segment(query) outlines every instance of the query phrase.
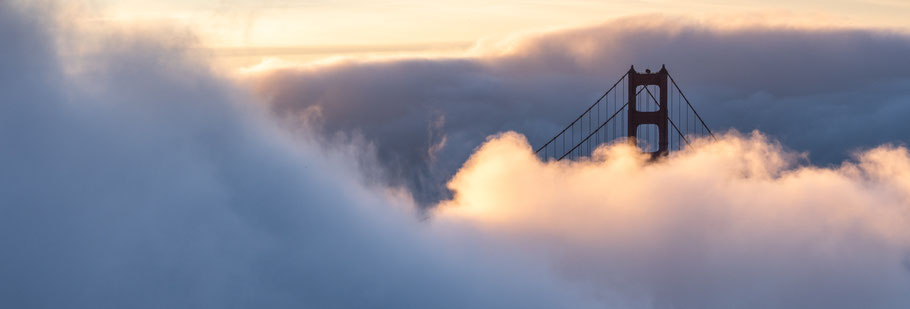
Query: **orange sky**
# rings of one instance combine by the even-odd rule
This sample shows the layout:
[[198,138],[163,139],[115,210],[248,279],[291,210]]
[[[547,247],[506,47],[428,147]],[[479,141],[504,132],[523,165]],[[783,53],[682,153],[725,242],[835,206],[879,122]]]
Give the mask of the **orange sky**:
[[524,33],[593,24],[621,16],[645,14],[667,14],[734,25],[758,23],[779,24],[806,27],[867,27],[903,30],[910,29],[910,2],[899,0],[808,0],[799,2],[779,0],[709,0],[687,1],[653,0],[590,1],[511,0],[495,2],[472,0],[413,1],[323,0],[310,1],[192,0],[185,1],[93,0],[86,5],[95,15],[82,19],[87,23],[102,21],[165,24],[187,27],[199,35],[204,46],[215,49],[215,54],[240,64],[258,63],[265,56],[297,61],[310,61],[334,56],[455,55],[463,53],[480,40],[494,41]]

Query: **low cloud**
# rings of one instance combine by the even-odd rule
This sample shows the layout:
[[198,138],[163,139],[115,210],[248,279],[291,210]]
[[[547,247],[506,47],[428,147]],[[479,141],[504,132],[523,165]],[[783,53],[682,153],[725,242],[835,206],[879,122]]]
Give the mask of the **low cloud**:
[[[562,71],[522,64],[521,52],[498,58],[351,63],[330,67],[281,71],[262,78],[255,95],[212,70],[184,32],[172,29],[84,32],[59,22],[47,6],[0,4],[0,94],[0,307],[153,308],[297,307],[568,308],[603,307],[637,308],[820,307],[906,307],[908,282],[908,206],[910,202],[910,156],[905,148],[884,145],[858,154],[854,162],[826,168],[809,165],[802,154],[790,152],[763,136],[726,135],[715,143],[701,142],[658,163],[649,165],[633,147],[603,147],[591,161],[539,162],[525,139],[516,133],[487,136],[513,127],[542,140],[575,113],[565,102],[588,102],[614,74],[582,64]],[[900,112],[899,77],[867,75],[871,84],[841,91],[885,87],[880,113]],[[437,208],[419,212],[410,195],[430,201],[446,196],[444,182],[454,194]],[[889,48],[902,48],[902,39],[887,36],[872,41]],[[382,181],[375,181],[373,164],[381,164]],[[302,119],[307,125],[296,131],[285,130]],[[799,97],[821,93],[817,91],[777,96]],[[275,123],[274,111],[291,122]],[[740,90],[719,93],[739,99]],[[761,93],[755,102],[776,101]],[[887,125],[892,118],[872,118]]]
[[365,184],[357,165],[357,146],[322,147],[304,137],[294,137],[275,125],[252,97],[228,81],[218,77],[175,30],[137,31],[67,32],[43,6],[20,7],[0,1],[0,152],[0,302],[3,308],[345,308],[584,307],[594,303],[564,285],[533,258],[522,258],[492,247],[463,246],[433,236],[418,219],[409,200],[384,187]]
[[898,308],[910,304],[910,206],[910,156],[906,148],[883,146],[856,154],[856,159],[828,169],[800,164],[803,155],[782,150],[780,145],[757,133],[745,137],[731,132],[712,142],[704,140],[655,164],[635,148],[625,144],[601,147],[591,160],[572,162],[540,162],[523,136],[515,133],[498,134],[480,148],[449,183],[455,197],[437,208],[436,224],[468,225],[533,255],[549,257],[561,274],[611,305],[637,308]]

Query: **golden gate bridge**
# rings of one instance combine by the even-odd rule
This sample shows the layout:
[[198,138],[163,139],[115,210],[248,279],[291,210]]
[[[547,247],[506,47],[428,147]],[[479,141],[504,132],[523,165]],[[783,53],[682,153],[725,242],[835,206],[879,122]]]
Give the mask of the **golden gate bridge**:
[[715,137],[711,131],[664,66],[657,72],[637,72],[633,66],[619,80],[581,114],[560,132],[536,150],[537,155],[546,160],[576,159],[590,156],[594,149],[601,144],[617,141],[625,141],[635,143],[643,152],[648,153],[655,159],[690,144],[693,138],[704,136]]

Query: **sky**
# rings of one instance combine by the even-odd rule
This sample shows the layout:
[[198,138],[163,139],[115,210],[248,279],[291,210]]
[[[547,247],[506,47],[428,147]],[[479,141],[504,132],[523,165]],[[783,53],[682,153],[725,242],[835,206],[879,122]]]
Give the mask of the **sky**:
[[909,5],[901,0],[759,1],[750,0],[714,1],[622,0],[618,1],[529,1],[519,0],[497,1],[381,1],[377,0],[303,1],[197,0],[187,1],[95,0],[84,5],[94,13],[83,20],[88,24],[99,20],[129,23],[163,23],[188,27],[198,34],[205,47],[212,48],[228,65],[241,66],[258,63],[265,57],[277,57],[302,62],[341,56],[457,56],[469,51],[482,41],[497,41],[521,34],[590,25],[623,16],[657,14],[682,16],[703,20],[716,20],[727,26],[758,23],[808,27],[869,27],[908,30],[910,26],[904,13]]
[[[0,0],[0,97],[0,308],[693,308],[905,308],[910,306],[910,141],[910,36],[905,19],[910,7],[900,1],[750,1],[506,2],[494,5],[469,1],[450,2],[36,1]],[[655,162],[627,143],[608,143],[579,160],[541,160],[533,151],[587,107],[632,65],[640,69],[666,66],[718,138],[694,138],[690,145]]]

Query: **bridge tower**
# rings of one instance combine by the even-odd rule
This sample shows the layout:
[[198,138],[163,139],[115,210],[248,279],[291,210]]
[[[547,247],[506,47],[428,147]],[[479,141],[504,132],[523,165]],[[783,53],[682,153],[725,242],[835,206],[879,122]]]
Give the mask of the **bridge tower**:
[[[667,103],[668,83],[668,72],[663,65],[659,71],[653,74],[649,69],[644,73],[637,72],[633,65],[628,72],[628,100],[629,107],[627,110],[627,136],[632,143],[636,144],[639,129],[643,125],[655,125],[658,130],[658,134],[657,150],[650,153],[653,158],[669,154],[668,125],[669,119],[668,112],[669,108]],[[659,89],[659,95],[657,99],[657,109],[644,111],[639,109],[638,99],[635,94],[640,93],[639,88],[649,86],[657,86]]]
[[542,160],[550,160],[575,159],[590,156],[599,145],[619,140],[625,140],[640,148],[654,159],[661,157],[690,144],[690,139],[705,136],[715,137],[689,101],[665,66],[661,66],[659,71],[653,73],[649,70],[637,72],[633,66],[592,104],[563,129],[536,150]]

